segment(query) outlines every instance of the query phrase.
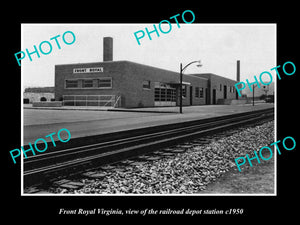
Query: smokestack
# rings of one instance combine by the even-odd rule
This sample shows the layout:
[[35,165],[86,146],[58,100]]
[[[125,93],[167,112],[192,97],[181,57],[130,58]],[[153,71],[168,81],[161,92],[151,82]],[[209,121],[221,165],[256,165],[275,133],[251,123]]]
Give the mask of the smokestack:
[[[236,78],[237,82],[240,82],[240,60],[237,60],[237,74]],[[238,92],[236,90],[236,98],[238,101],[239,97]]]
[[240,81],[240,60],[237,60],[237,75],[236,79],[239,83]]
[[104,37],[103,40],[103,61],[113,61],[113,38],[111,37]]

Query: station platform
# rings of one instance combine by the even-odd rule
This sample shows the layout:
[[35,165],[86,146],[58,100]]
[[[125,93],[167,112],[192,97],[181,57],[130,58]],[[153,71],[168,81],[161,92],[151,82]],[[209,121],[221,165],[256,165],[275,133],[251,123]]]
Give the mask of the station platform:
[[[183,114],[179,114],[179,107],[160,107],[150,108],[128,109],[112,109],[113,111],[106,109],[86,107],[71,107],[56,109],[58,108],[46,108],[40,109],[28,107],[24,107],[23,114],[23,146],[33,142],[39,138],[44,138],[45,136],[54,132],[58,132],[61,128],[65,128],[69,130],[71,134],[71,138],[76,138],[128,130],[168,124],[202,119],[244,112],[270,108],[275,106],[271,103],[257,103],[253,107],[252,104],[234,105],[213,105],[193,106],[183,107]],[[56,136],[53,136],[54,140],[57,140]]]

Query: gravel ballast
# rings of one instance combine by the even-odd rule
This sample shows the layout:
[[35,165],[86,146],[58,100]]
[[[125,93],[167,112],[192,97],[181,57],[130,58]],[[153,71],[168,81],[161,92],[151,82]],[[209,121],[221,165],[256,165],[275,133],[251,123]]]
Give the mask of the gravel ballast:
[[186,151],[181,153],[175,153],[171,154],[166,151],[164,156],[156,157],[155,160],[141,160],[134,160],[126,164],[119,163],[111,168],[104,168],[100,170],[92,172],[89,177],[82,177],[76,181],[85,184],[79,189],[67,189],[60,187],[52,187],[49,191],[56,193],[95,194],[201,194],[201,191],[205,189],[207,184],[212,182],[233,167],[237,171],[237,167],[234,160],[238,157],[243,157],[247,154],[253,157],[253,152],[258,150],[262,147],[274,142],[274,121],[270,121],[258,126],[239,128],[234,131],[228,136],[221,135],[206,144],[195,144],[197,141],[171,147],[174,150],[179,149],[185,145]]

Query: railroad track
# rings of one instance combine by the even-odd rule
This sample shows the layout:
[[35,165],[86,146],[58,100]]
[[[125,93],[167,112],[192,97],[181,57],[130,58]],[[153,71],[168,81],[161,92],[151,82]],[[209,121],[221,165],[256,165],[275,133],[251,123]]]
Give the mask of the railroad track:
[[83,138],[72,139],[68,144],[54,149],[42,154],[29,157],[24,160],[24,187],[45,182],[53,177],[64,174],[75,173],[88,168],[107,164],[133,157],[171,145],[197,137],[200,135],[219,131],[238,126],[255,122],[261,120],[268,120],[274,118],[274,108],[268,109],[211,118],[206,119],[152,127],[119,132],[114,133]]

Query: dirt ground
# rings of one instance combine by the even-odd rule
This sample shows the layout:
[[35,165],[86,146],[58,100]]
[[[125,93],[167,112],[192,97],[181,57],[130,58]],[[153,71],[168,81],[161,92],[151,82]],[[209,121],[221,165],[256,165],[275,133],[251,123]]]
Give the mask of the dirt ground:
[[214,182],[209,184],[206,189],[201,192],[201,194],[274,194],[274,180],[275,176],[274,171],[274,157],[267,161],[260,160],[261,162],[259,165],[256,160],[252,160],[252,167],[248,164],[247,166],[243,165],[241,168],[241,172],[238,171],[237,167],[232,168],[220,178]]

